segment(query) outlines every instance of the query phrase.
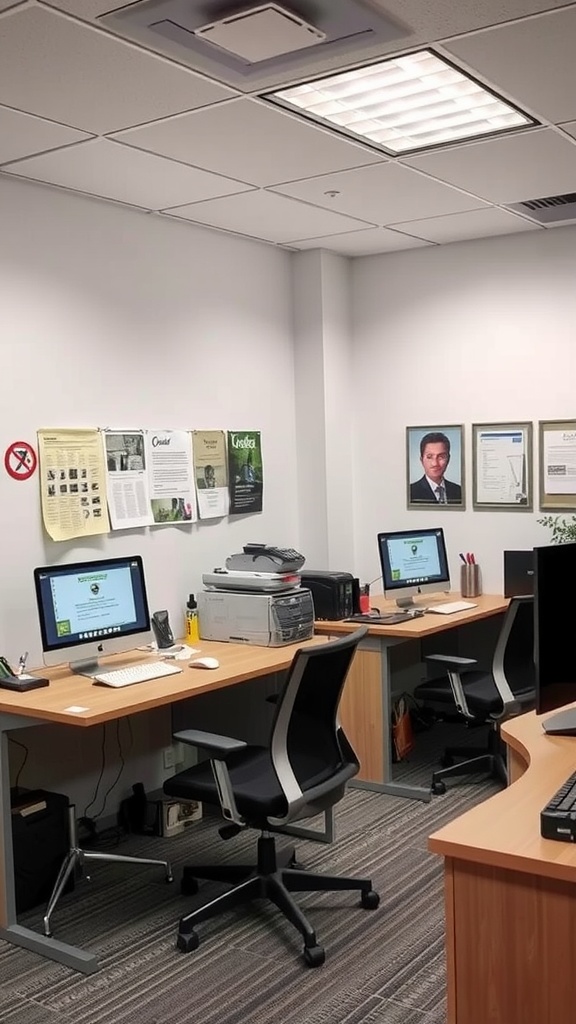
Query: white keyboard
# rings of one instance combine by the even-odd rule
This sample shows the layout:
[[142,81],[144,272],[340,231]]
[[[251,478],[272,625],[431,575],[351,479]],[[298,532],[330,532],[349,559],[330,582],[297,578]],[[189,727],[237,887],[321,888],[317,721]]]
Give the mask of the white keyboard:
[[98,672],[93,678],[95,683],[115,687],[122,687],[174,674],[181,673],[181,668],[163,661],[156,662],[146,662],[108,671]]
[[477,607],[476,603],[464,601],[454,601],[431,606],[426,609],[428,613],[453,614]]

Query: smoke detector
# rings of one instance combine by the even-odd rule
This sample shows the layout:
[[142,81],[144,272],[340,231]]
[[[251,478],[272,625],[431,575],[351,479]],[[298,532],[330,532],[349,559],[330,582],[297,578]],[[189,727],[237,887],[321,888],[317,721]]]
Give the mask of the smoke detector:
[[196,36],[249,62],[254,63],[318,44],[326,39],[326,34],[275,3],[268,3],[197,28],[194,32]]

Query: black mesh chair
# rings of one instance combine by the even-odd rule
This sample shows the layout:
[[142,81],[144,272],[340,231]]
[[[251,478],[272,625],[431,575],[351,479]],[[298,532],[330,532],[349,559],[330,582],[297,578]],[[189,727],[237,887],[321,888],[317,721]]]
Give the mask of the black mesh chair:
[[359,763],[338,722],[337,711],[345,680],[357,647],[366,632],[366,626],[339,640],[297,651],[276,705],[269,746],[250,746],[241,740],[195,730],[186,730],[175,734],[175,739],[204,749],[211,759],[183,771],[164,783],[164,790],[170,797],[199,800],[206,804],[218,805],[229,824],[219,831],[224,839],[246,827],[258,829],[257,865],[222,866],[206,865],[184,867],[182,890],[187,895],[197,892],[197,877],[232,883],[232,888],[184,916],[179,923],[177,945],[184,953],[199,947],[196,925],[247,901],[262,898],[270,899],[304,938],[304,961],[310,966],[319,966],[325,959],[324,949],[317,943],[316,933],[291,895],[294,891],[359,890],[363,907],[374,910],[380,901],[369,879],[313,874],[297,863],[294,848],[279,853],[270,830],[279,829],[291,822],[319,815],[343,798],[347,782],[359,771]]
[[507,770],[503,746],[500,736],[500,725],[502,721],[530,709],[535,703],[533,596],[513,597],[506,612],[495,650],[491,672],[476,671],[473,667],[478,663],[473,659],[443,655],[429,655],[426,660],[436,668],[443,666],[447,675],[418,684],[414,692],[418,699],[436,707],[440,705],[458,713],[471,725],[490,725],[487,745],[481,748],[465,747],[447,747],[442,758],[443,767],[432,774],[432,792],[438,794],[446,792],[444,779],[474,773],[488,773],[507,785]]

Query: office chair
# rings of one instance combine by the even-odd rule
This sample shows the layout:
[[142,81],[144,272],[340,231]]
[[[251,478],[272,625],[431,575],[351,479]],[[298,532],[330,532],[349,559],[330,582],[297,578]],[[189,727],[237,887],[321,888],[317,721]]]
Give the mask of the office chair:
[[380,902],[370,880],[308,873],[296,860],[294,848],[279,853],[270,829],[279,829],[294,821],[312,817],[335,805],[344,795],[347,781],[359,772],[359,763],[337,719],[339,701],[356,648],[367,631],[366,626],[339,640],[297,651],[276,705],[269,746],[251,746],[240,740],[195,730],[186,730],[175,734],[175,739],[204,749],[211,759],[183,771],[164,782],[164,790],[169,796],[220,806],[223,816],[230,823],[219,830],[224,839],[246,827],[258,829],[257,865],[225,866],[203,865],[185,867],[182,882],[183,894],[197,893],[197,878],[228,881],[233,887],[181,918],[178,929],[177,948],[186,953],[199,946],[196,925],[247,901],[262,898],[270,899],[304,938],[303,957],[308,966],[315,967],[324,963],[325,951],[318,943],[314,930],[294,900],[291,892],[359,890],[362,908],[375,909]]
[[169,862],[160,860],[101,852],[86,851],[78,845],[78,836],[76,820],[76,809],[74,805],[69,805],[68,810],[69,849],[62,864],[51,894],[43,919],[44,933],[46,937],[52,937],[51,918],[56,906],[70,879],[76,879],[82,872],[86,861],[100,861],[155,865],[164,867],[166,882],[173,882],[172,868]]
[[477,772],[488,773],[506,785],[508,781],[506,764],[500,733],[500,725],[502,721],[530,709],[535,703],[533,596],[513,597],[506,612],[495,650],[491,672],[474,671],[475,659],[431,654],[425,659],[435,666],[444,665],[447,674],[437,679],[432,679],[418,685],[414,692],[417,698],[428,703],[447,705],[464,717],[470,725],[490,724],[487,746],[481,748],[465,747],[446,747],[441,763],[443,767],[432,774],[432,793],[441,794],[447,790],[443,779]]

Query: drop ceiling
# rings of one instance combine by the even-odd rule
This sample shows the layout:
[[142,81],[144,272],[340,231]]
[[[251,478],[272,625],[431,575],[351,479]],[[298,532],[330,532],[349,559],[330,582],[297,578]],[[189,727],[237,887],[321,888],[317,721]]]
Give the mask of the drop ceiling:
[[[0,176],[25,179],[137,208],[155,215],[252,238],[292,250],[322,248],[351,257],[526,231],[555,230],[574,216],[574,205],[566,204],[566,220],[542,224],[531,218],[527,200],[576,193],[576,4],[541,0],[298,0],[277,3],[324,33],[327,41],[299,49],[292,58],[281,53],[242,65],[211,44],[186,48],[165,33],[151,33],[145,25],[178,18],[178,0],[147,0],[123,5],[120,0],[0,0]],[[270,104],[265,97],[270,91],[423,47],[429,47],[534,118],[535,125],[504,135],[393,157]],[[180,0],[180,8],[199,26],[262,4],[262,0],[228,3],[217,0]],[[266,54],[265,32],[257,52]]]

